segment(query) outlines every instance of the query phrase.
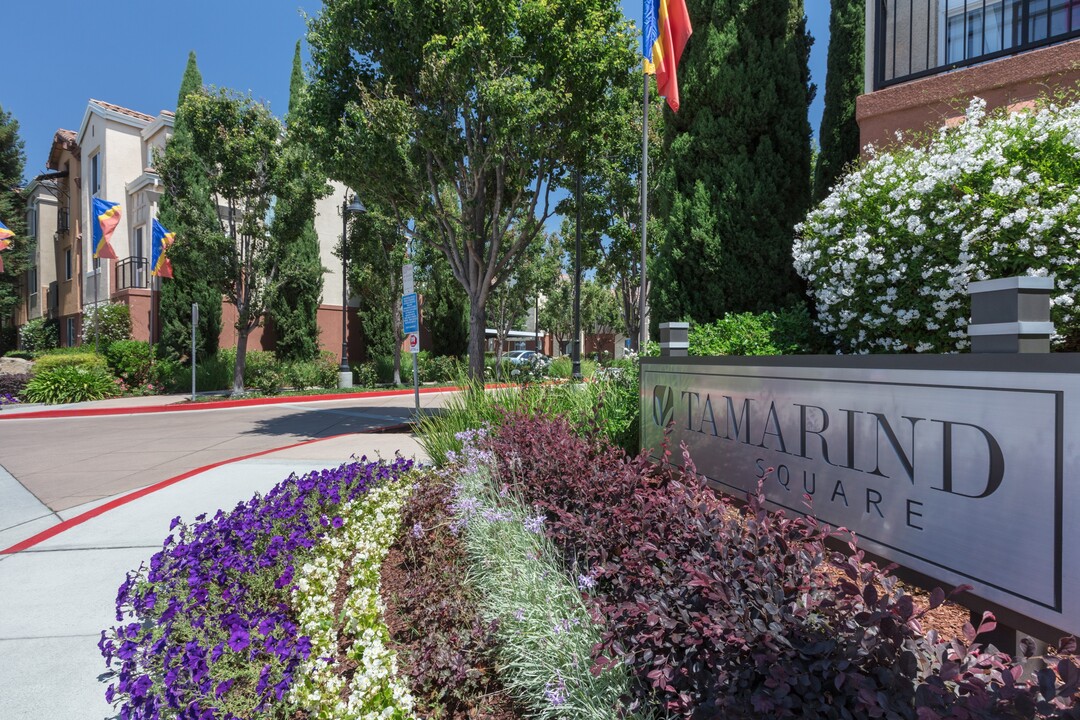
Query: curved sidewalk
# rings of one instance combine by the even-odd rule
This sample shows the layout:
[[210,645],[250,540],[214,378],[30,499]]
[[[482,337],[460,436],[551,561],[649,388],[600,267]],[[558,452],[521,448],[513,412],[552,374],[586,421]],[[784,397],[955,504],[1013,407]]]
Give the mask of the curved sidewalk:
[[[102,629],[115,624],[115,592],[125,576],[160,549],[172,518],[178,515],[191,522],[198,514],[230,509],[258,492],[265,492],[291,474],[340,465],[354,455],[392,457],[396,451],[421,460],[426,458],[414,437],[403,433],[362,433],[308,441],[200,469],[183,477],[68,510],[51,513],[52,536],[39,536],[15,554],[0,554],[0,711],[5,719],[49,720],[113,718],[116,714],[103,698],[109,681],[97,645]],[[3,486],[5,473],[0,472],[0,489],[12,493],[16,488]],[[21,498],[25,506],[37,501],[32,495]]]

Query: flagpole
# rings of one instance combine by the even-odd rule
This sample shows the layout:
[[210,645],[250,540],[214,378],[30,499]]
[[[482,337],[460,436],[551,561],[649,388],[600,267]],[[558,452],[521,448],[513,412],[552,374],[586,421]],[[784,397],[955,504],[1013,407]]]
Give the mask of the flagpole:
[[648,330],[646,322],[646,314],[647,274],[646,270],[647,256],[647,194],[648,172],[648,117],[649,95],[649,75],[643,63],[643,77],[644,81],[643,104],[642,168],[641,175],[641,255],[639,305],[639,353],[645,353],[648,334]]
[[[95,277],[94,286],[95,290],[94,299],[94,314],[95,336],[95,353],[100,352],[99,345],[100,329],[98,315],[98,288],[100,277],[100,259],[93,257],[91,263],[92,268],[95,270]],[[98,259],[98,267],[94,269],[94,260]]]

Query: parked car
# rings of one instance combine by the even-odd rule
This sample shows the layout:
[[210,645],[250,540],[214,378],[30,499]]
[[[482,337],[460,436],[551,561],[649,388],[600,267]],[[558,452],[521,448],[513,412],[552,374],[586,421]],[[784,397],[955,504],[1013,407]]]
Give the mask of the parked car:
[[545,354],[532,350],[517,350],[510,352],[507,356],[508,362],[515,364],[535,364],[541,366],[546,366],[551,362],[551,358]]

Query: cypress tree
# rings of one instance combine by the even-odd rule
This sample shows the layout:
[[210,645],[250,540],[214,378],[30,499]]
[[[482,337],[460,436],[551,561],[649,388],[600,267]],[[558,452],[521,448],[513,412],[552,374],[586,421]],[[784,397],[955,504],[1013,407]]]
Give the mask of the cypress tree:
[[14,233],[11,246],[0,255],[4,265],[4,272],[0,274],[0,329],[6,332],[0,334],[0,352],[13,343],[14,337],[4,337],[11,332],[9,327],[10,317],[19,304],[18,282],[19,276],[27,267],[28,253],[25,218],[26,214],[26,202],[21,190],[26,159],[24,142],[19,135],[19,122],[0,106],[0,221]]
[[816,163],[814,181],[814,200],[819,201],[827,195],[830,188],[841,175],[845,167],[859,156],[860,148],[859,130],[855,116],[856,97],[863,92],[864,74],[864,38],[865,5],[863,0],[832,0],[830,20],[830,39],[828,51],[824,109],[820,131],[821,148]]
[[661,220],[660,251],[652,270],[652,323],[686,318],[707,323],[727,312],[760,311],[782,307],[803,294],[791,260],[793,228],[809,207],[811,174],[810,130],[807,113],[815,88],[809,83],[809,51],[812,40],[806,31],[802,0],[688,0],[687,5],[694,29],[679,67],[681,109],[677,114],[666,110],[662,166],[656,187],[657,215]]
[[[291,178],[284,195],[277,199],[272,227],[275,242],[280,243],[282,260],[279,267],[279,286],[270,306],[270,314],[276,334],[276,348],[280,358],[290,360],[310,360],[317,356],[319,349],[319,331],[317,314],[322,295],[324,269],[321,263],[319,239],[314,225],[316,196],[324,183],[319,182],[314,161],[309,156],[303,166],[308,170],[304,177]],[[296,42],[290,87],[289,117],[293,117],[305,85],[301,64],[300,41]],[[310,152],[294,131],[287,135],[287,151],[310,156]]]
[[161,280],[159,314],[161,331],[160,342],[166,357],[186,357],[190,355],[191,329],[190,320],[192,303],[199,303],[199,320],[196,330],[196,353],[199,360],[216,354],[222,324],[221,313],[220,262],[214,239],[221,234],[217,211],[212,201],[202,163],[193,151],[190,129],[180,109],[187,95],[202,88],[202,78],[197,66],[195,53],[191,51],[180,88],[173,135],[165,149],[165,156],[177,170],[162,178],[167,191],[162,195],[159,208],[160,222],[177,236],[169,252],[174,277]]

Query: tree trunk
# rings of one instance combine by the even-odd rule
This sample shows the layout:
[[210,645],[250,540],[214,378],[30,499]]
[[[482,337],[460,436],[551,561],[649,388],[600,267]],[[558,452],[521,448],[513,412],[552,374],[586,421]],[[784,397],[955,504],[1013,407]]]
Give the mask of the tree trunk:
[[[392,316],[391,320],[393,340],[394,338],[393,349],[394,371],[393,381],[395,385],[401,385],[401,347],[404,340],[404,328],[402,312],[402,301],[400,293],[395,293],[395,299],[392,304]],[[394,287],[392,283],[392,292]]]
[[234,368],[233,387],[232,389],[234,394],[242,394],[244,391],[244,371],[246,363],[246,349],[249,331],[246,327],[237,329],[238,335],[236,350],[236,358]]
[[478,298],[470,298],[469,335],[468,353],[469,357],[469,378],[482,384],[484,377],[485,340],[486,326],[486,307],[479,302]]

